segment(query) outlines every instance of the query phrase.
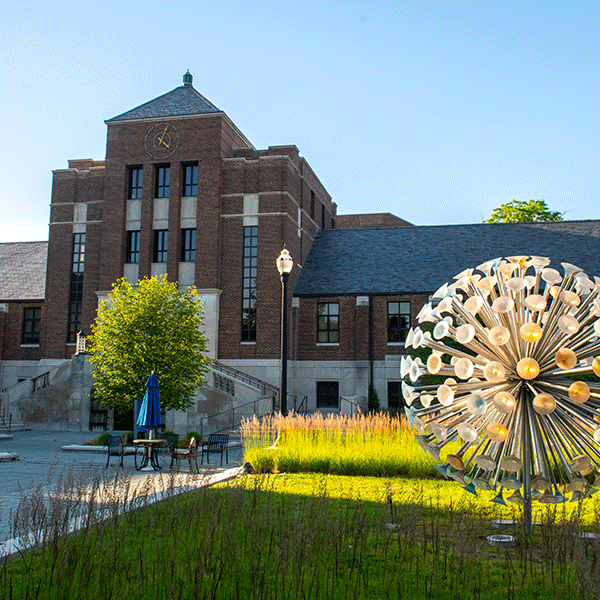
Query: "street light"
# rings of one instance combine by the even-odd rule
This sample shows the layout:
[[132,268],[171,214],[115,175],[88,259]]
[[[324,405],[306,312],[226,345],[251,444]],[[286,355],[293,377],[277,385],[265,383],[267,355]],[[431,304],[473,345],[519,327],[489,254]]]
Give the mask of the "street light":
[[288,329],[287,320],[287,285],[293,265],[293,260],[285,246],[276,261],[277,267],[281,277],[282,287],[282,311],[281,334],[281,365],[280,388],[280,410],[283,415],[287,415],[287,357],[288,353],[287,346]]

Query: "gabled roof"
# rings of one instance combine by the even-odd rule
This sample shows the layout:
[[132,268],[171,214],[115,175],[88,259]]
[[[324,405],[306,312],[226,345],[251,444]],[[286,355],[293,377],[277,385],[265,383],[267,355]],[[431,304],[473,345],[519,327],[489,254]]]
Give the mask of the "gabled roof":
[[0,243],[0,302],[19,300],[43,300],[45,296],[46,270],[48,242],[16,242],[12,243]]
[[584,269],[588,276],[600,276],[600,220],[535,223],[512,223],[358,229],[319,230],[314,240],[294,290],[294,296],[353,295],[432,292],[466,268],[473,268],[489,259],[517,255],[538,255],[552,259],[552,267],[562,272],[560,262],[567,262]]
[[155,118],[172,117],[179,117],[222,112],[208,100],[195,90],[190,83],[176,88],[165,94],[147,102],[133,109],[105,121],[107,123]]

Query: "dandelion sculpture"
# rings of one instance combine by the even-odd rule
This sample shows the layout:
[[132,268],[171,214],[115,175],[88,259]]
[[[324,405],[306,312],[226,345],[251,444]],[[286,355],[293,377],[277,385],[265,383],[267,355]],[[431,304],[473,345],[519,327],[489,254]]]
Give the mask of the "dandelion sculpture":
[[[507,500],[523,505],[526,534],[530,534],[532,499],[544,503],[563,503],[571,492],[571,502],[586,498],[600,489],[600,383],[583,381],[581,376],[592,372],[600,378],[600,278],[591,279],[578,267],[562,262],[563,275],[549,266],[550,260],[542,257],[513,256],[490,261],[456,275],[454,283],[444,285],[432,296],[437,305],[426,304],[418,314],[419,323],[431,323],[432,331],[409,330],[406,346],[433,350],[424,364],[420,358],[402,357],[401,370],[403,388],[407,416],[417,431],[417,441],[438,461],[443,447],[450,442],[459,442],[459,449],[445,457],[446,463],[436,467],[442,475],[457,480],[468,492],[493,491],[492,501],[504,505]],[[419,385],[417,381],[425,374],[447,378],[439,385]]]

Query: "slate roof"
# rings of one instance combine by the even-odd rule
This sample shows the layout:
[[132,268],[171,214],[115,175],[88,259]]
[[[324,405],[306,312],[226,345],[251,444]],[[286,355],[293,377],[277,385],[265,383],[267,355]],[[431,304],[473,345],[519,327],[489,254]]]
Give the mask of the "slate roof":
[[561,262],[567,262],[582,268],[588,276],[600,276],[600,220],[534,223],[512,223],[358,229],[319,230],[314,240],[294,289],[294,296],[353,295],[432,292],[466,268],[473,268],[489,259],[517,255],[538,255],[552,259],[551,266],[562,273]]
[[201,114],[218,113],[222,112],[208,100],[205,98],[190,85],[184,85],[174,89],[167,93],[126,112],[105,121],[107,123],[154,118],[189,116]]
[[43,300],[45,295],[46,269],[48,242],[15,242],[13,243],[0,243],[0,302],[19,300]]

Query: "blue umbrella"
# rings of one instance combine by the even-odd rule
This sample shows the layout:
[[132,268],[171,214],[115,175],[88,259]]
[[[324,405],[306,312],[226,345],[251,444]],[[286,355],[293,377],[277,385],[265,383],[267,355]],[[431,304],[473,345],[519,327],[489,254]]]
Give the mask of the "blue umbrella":
[[160,403],[159,390],[159,383],[153,371],[146,383],[146,391],[140,406],[137,421],[137,426],[140,431],[150,431],[150,438],[152,430],[161,425]]

